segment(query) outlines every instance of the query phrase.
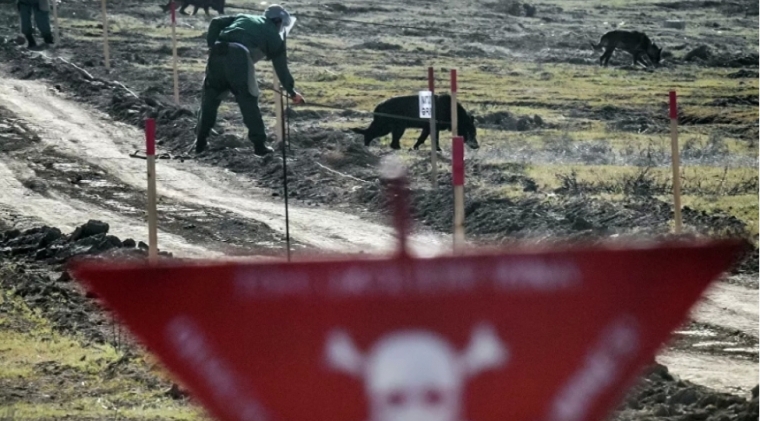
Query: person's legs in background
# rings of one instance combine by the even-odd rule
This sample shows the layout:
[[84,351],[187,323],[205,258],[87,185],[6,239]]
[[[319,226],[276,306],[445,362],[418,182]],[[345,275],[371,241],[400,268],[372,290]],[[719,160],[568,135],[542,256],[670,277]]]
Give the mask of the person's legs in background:
[[254,96],[252,92],[257,92],[255,77],[251,68],[252,64],[247,51],[239,47],[231,47],[225,61],[225,72],[226,78],[240,108],[244,123],[248,130],[248,137],[254,146],[254,154],[263,156],[273,152],[272,148],[266,145],[266,133],[258,102],[258,96]]
[[33,6],[27,3],[19,2],[18,6],[20,18],[20,22],[21,32],[27,40],[29,48],[36,47],[37,45],[33,35],[32,17],[33,11]]
[[41,34],[43,38],[45,43],[49,44],[53,44],[54,40],[50,23],[50,13],[47,11],[42,11],[39,6],[39,4],[35,4],[32,8],[34,15],[36,25]]

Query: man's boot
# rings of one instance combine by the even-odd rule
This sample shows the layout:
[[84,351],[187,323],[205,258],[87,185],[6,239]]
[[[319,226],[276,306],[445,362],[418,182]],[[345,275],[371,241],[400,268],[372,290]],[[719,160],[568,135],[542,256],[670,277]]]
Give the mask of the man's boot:
[[28,43],[27,47],[31,49],[37,47],[37,44],[35,38],[30,34],[31,35],[26,35],[26,40],[27,38]]
[[249,136],[249,140],[250,139],[254,146],[254,154],[261,157],[265,156],[274,152],[274,149],[265,144],[266,140],[265,136]]
[[51,35],[45,35],[43,36],[45,44],[53,45],[54,43],[54,37]]
[[254,145],[254,154],[258,156],[263,157],[274,152],[274,149],[268,146],[263,142],[255,142]]
[[202,153],[206,149],[207,145],[207,141],[205,137],[199,137],[196,139],[195,148],[195,153],[198,154]]

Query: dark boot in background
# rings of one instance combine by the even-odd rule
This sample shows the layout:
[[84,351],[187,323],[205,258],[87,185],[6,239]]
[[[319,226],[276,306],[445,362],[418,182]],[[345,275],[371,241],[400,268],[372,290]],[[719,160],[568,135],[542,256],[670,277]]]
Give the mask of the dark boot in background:
[[30,49],[37,48],[38,46],[35,39],[32,35],[26,35],[26,38],[28,43],[27,47]]
[[205,137],[201,138],[202,137],[198,137],[195,143],[195,153],[198,154],[202,153],[207,147],[207,141]]
[[274,149],[267,145],[265,143],[263,139],[257,140],[252,140],[254,147],[254,154],[258,156],[263,157],[270,154],[274,152]]

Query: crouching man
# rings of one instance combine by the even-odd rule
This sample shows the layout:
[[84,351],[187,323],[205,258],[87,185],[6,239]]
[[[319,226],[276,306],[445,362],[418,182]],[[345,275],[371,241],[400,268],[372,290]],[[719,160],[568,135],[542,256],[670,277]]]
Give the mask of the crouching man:
[[33,49],[39,48],[33,35],[32,16],[33,15],[37,27],[41,34],[46,45],[51,45],[54,41],[51,28],[49,15],[50,7],[50,0],[17,0],[17,5],[20,16],[21,31],[28,42],[28,48]]
[[261,16],[241,14],[214,18],[210,23],[207,38],[209,53],[202,93],[201,107],[197,125],[195,151],[199,153],[204,151],[207,145],[207,138],[216,121],[218,107],[228,93],[232,92],[238,104],[256,155],[264,156],[274,151],[266,144],[266,133],[258,102],[260,94],[255,76],[254,63],[262,59],[271,60],[281,84],[295,104],[304,103],[303,97],[294,90],[294,81],[288,69],[285,42],[285,38],[295,22],[295,18],[279,5],[270,5]]

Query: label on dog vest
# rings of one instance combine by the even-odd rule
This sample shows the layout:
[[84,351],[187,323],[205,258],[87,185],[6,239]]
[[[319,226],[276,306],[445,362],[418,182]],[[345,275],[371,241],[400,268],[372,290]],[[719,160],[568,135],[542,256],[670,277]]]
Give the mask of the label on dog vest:
[[644,365],[650,363],[660,346],[681,323],[707,286],[735,260],[743,245],[738,242],[669,245],[498,252],[419,259],[410,257],[357,260],[352,258],[290,263],[173,262],[154,266],[104,262],[76,264],[73,275],[101,298],[147,347],[154,352],[216,419],[228,421],[288,420],[385,421],[412,419],[439,421],[549,420],[554,421],[602,420],[613,410]]
[[432,91],[419,91],[419,118],[432,118]]

